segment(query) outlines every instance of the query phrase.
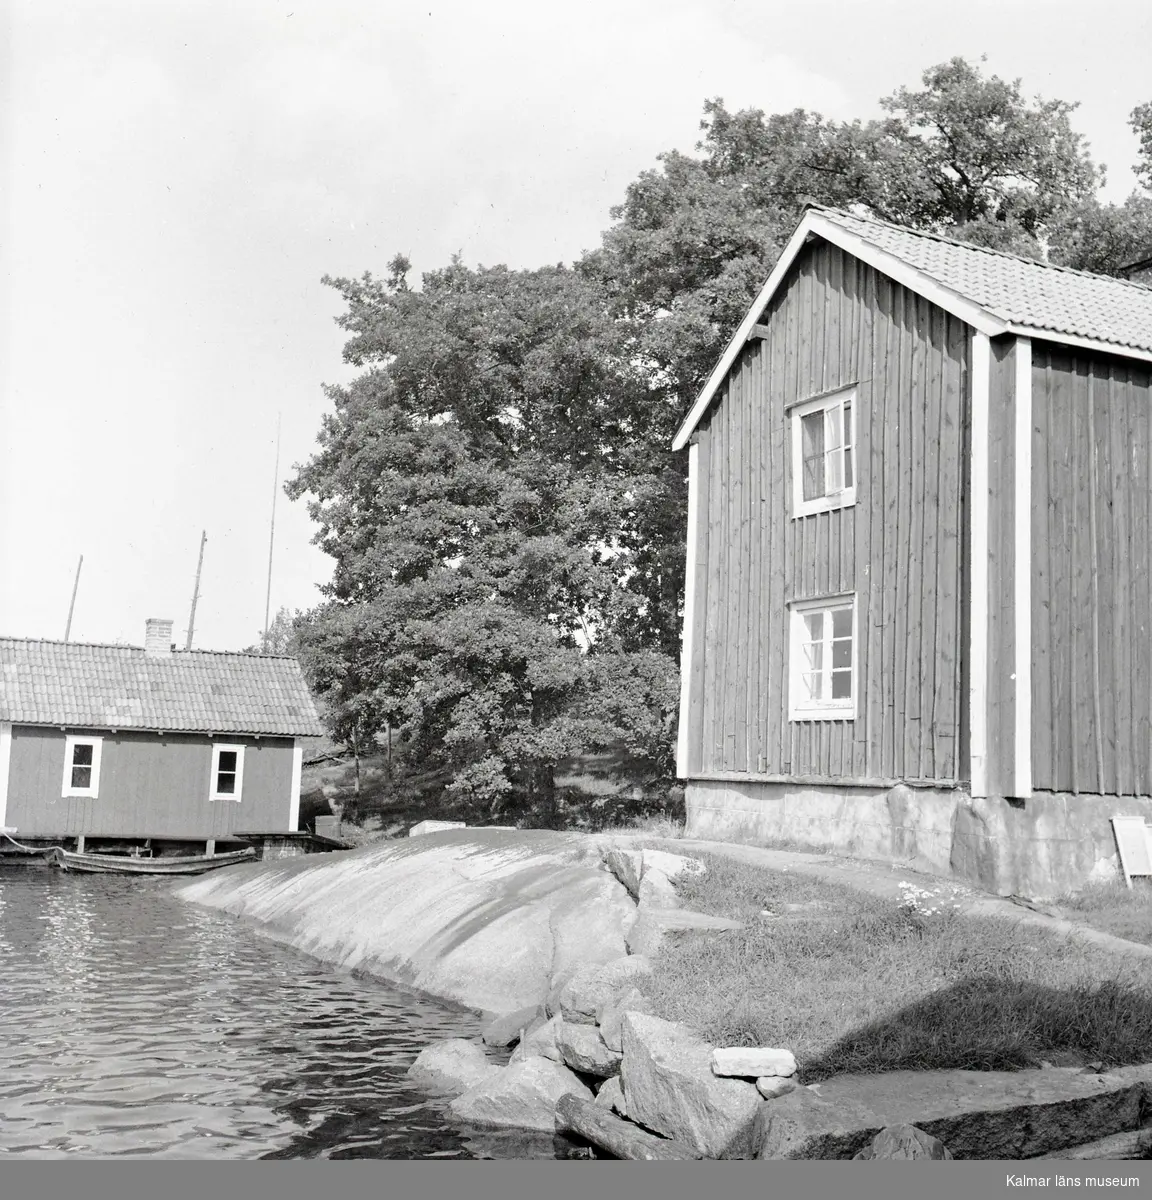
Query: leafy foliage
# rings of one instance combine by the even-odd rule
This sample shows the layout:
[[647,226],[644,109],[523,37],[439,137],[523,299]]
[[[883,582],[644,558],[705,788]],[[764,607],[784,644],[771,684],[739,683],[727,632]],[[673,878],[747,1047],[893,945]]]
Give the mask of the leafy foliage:
[[[404,755],[423,766],[448,768],[461,803],[492,813],[549,805],[558,760],[597,747],[623,746],[670,779],[684,570],[685,462],[669,448],[676,428],[809,202],[852,208],[889,220],[1064,264],[1113,273],[1152,244],[1152,193],[1137,192],[1121,206],[1098,201],[1103,174],[1070,124],[1075,104],[1024,98],[1019,87],[958,58],[925,71],[920,89],[901,88],[883,101],[882,119],[836,123],[812,112],[728,111],[719,98],[706,103],[697,155],[669,152],[630,185],[600,246],[571,267],[470,269],[457,259],[409,286],[410,262],[397,255],[383,278],[327,279],[345,299],[346,360],[363,371],[348,387],[331,388],[317,451],[288,486],[290,496],[310,495],[318,543],[335,561],[327,602],[295,624],[295,647],[327,707],[337,738],[361,745],[385,725],[399,731]],[[1145,184],[1152,184],[1152,102],[1132,113]]]

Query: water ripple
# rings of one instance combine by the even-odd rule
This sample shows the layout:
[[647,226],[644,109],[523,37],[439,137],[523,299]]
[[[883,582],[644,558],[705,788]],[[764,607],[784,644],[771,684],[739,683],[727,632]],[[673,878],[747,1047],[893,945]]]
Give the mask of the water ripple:
[[421,1047],[438,1038],[477,1035],[475,1017],[325,967],[261,937],[229,916],[176,901],[165,881],[70,876],[45,870],[7,867],[0,872],[0,1156],[197,1158],[386,1158],[551,1155],[549,1139],[472,1138],[444,1123],[444,1101],[413,1090],[403,1074]]

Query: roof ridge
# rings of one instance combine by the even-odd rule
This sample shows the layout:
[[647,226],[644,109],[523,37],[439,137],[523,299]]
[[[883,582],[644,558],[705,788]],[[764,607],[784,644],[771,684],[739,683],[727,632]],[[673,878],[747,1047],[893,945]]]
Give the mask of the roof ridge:
[[872,215],[864,216],[842,209],[811,203],[805,207],[836,217],[844,217],[851,221],[881,226],[905,235],[923,238],[955,246],[965,250],[978,252],[1065,274],[1126,286],[1145,293],[1152,289],[1147,285],[1121,277],[1101,274],[1029,257],[1009,251],[977,244],[934,231],[924,230],[898,224]]
[[[146,653],[146,647],[120,643],[85,642],[70,640],[14,636],[0,634],[0,643],[37,644],[55,646],[69,646],[79,648],[108,649],[116,651],[129,651],[142,654]],[[184,655],[205,655],[249,658],[263,660],[299,661],[291,655],[242,650],[235,651],[198,648],[186,649],[178,648],[165,655],[155,657],[158,662]]]

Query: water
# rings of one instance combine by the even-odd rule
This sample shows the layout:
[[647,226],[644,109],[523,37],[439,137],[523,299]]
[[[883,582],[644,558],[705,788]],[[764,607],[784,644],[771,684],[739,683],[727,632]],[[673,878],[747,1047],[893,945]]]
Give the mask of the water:
[[195,1159],[497,1157],[554,1154],[550,1139],[472,1136],[445,1121],[444,1100],[413,1089],[403,1075],[420,1049],[438,1038],[476,1036],[476,1016],[343,974],[271,942],[230,916],[176,900],[170,881],[70,875],[45,868],[0,867],[0,1154],[44,1158],[116,1156]]

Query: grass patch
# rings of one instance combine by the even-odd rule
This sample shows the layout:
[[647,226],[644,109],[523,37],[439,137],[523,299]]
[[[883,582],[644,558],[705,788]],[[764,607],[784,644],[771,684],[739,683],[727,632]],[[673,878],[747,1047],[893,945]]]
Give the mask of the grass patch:
[[1152,966],[1009,921],[962,918],[949,909],[930,917],[828,882],[786,872],[774,872],[715,855],[698,854],[709,870],[704,877],[685,881],[680,889],[685,906],[746,921],[746,929],[719,937],[689,937],[665,945],[648,988],[658,1015],[693,1026],[712,1044],[789,1046],[796,1054],[804,1083],[846,1072],[957,1068],[984,1070],[1102,1062],[1111,1065],[1152,1061]]
[[1059,902],[1060,908],[1070,916],[1100,931],[1143,944],[1152,945],[1152,882],[1145,879],[1136,879],[1131,890],[1121,883],[1094,886],[1076,895],[1063,897]]

